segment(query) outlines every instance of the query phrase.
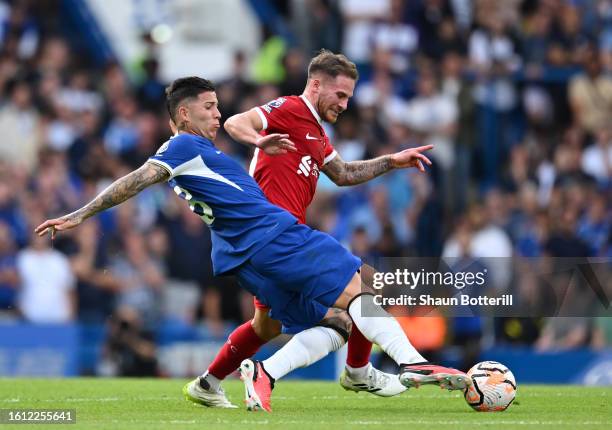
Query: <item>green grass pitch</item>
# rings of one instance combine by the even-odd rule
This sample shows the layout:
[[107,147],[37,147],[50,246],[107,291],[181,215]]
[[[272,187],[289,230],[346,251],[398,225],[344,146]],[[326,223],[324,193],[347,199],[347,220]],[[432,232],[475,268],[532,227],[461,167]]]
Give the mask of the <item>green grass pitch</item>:
[[[612,389],[571,386],[551,386],[519,385],[517,399],[506,412],[482,413],[472,411],[465,403],[460,393],[450,393],[431,386],[409,391],[395,398],[379,398],[366,393],[345,392],[338,384],[331,382],[280,381],[273,393],[273,413],[251,413],[242,408],[243,385],[234,379],[223,384],[232,401],[242,407],[236,410],[211,409],[191,404],[182,398],[181,389],[186,381],[167,379],[100,379],[77,378],[73,379],[0,379],[0,409],[27,408],[50,409],[67,408],[76,409],[77,423],[72,425],[51,425],[52,429],[212,429],[322,429],[329,430],[367,428],[374,429],[398,428],[465,429],[483,428],[500,429],[612,429]],[[0,424],[0,429],[50,428],[46,425],[14,425]]]

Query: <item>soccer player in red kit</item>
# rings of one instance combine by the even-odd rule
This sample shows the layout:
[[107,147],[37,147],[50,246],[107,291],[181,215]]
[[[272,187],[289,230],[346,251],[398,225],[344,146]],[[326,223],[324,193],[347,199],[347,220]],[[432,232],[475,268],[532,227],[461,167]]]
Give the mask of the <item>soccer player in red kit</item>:
[[[345,162],[335,150],[322,127],[323,121],[335,123],[338,117],[346,108],[358,78],[356,66],[343,55],[323,50],[310,62],[306,87],[302,95],[281,97],[266,104],[229,118],[225,124],[226,131],[236,140],[256,147],[249,171],[259,185],[270,202],[285,209],[297,217],[300,223],[306,223],[306,210],[314,195],[321,170],[337,185],[343,186],[363,183],[393,169],[415,167],[424,172],[423,163],[431,163],[422,153],[432,146],[414,148],[368,160]],[[395,376],[377,370],[369,362],[372,344],[354,326],[345,312],[330,311],[329,316],[319,326],[301,331],[274,356],[264,362],[266,372],[274,380],[294,369],[311,364],[340,347],[348,340],[348,358],[340,383],[346,390],[365,391],[382,396],[393,396],[405,390]],[[281,333],[281,323],[270,318],[268,308],[255,299],[255,317],[234,330],[206,372],[185,386],[184,393],[189,400],[211,407],[233,407],[220,387],[220,381],[238,368],[242,360],[250,357],[263,345]]]

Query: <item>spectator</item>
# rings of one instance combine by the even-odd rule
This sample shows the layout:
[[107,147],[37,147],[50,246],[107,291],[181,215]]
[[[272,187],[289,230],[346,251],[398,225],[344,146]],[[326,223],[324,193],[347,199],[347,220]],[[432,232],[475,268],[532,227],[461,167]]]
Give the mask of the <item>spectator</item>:
[[591,38],[583,29],[580,15],[579,6],[570,2],[564,2],[557,11],[557,29],[554,35],[553,42],[549,56],[551,63],[558,66],[575,66],[579,64],[579,53],[582,48],[589,43]]
[[340,0],[340,7],[345,24],[344,29],[342,52],[354,62],[359,65],[360,64],[367,63],[370,59],[369,39],[376,19],[382,19],[389,14],[391,0],[385,0],[373,2],[368,0]]
[[68,238],[58,240],[57,247],[69,256],[71,268],[76,278],[78,298],[77,310],[79,321],[90,324],[97,324],[104,323],[108,316],[112,314],[115,308],[116,297],[124,284],[111,272],[105,269],[108,263],[108,257],[104,252],[105,240],[100,240],[99,222],[92,220],[83,225],[83,229]]
[[88,111],[98,112],[102,107],[103,101],[100,95],[92,89],[91,76],[84,70],[77,70],[71,76],[68,85],[58,90],[54,101],[56,104],[67,109],[73,114],[77,114]]
[[522,38],[521,54],[523,59],[528,67],[536,67],[540,68],[544,66],[548,63],[548,54],[550,49],[553,18],[549,12],[543,8],[536,10],[527,17],[525,32]]
[[139,86],[136,93],[139,104],[142,109],[155,112],[163,111],[163,107],[165,103],[165,84],[160,81],[159,74],[159,62],[157,58],[153,57],[149,57],[144,60],[142,65],[145,75],[143,81]]
[[135,169],[142,165],[148,158],[151,154],[155,153],[161,144],[169,138],[168,133],[160,133],[160,126],[159,118],[152,112],[147,112],[138,113],[136,118],[132,121],[136,126],[136,133],[137,139],[135,145],[129,149],[123,151],[121,158],[129,167]]
[[[340,1],[336,0],[315,0],[305,1],[298,0],[292,2],[292,26],[297,29],[300,40],[300,46],[305,53],[314,52],[319,49],[324,48],[336,52],[341,51],[342,45],[342,36],[344,29],[344,24],[339,6]],[[297,94],[297,92],[288,91],[282,91],[283,94]]]
[[10,7],[4,2],[0,3],[0,45],[2,49],[9,52],[13,50],[19,59],[25,61],[29,60],[33,57],[37,50],[40,37],[40,33],[39,28],[35,20],[29,13],[27,0],[18,0],[12,2]]
[[417,94],[407,105],[405,117],[406,125],[422,140],[423,144],[435,145],[431,154],[436,163],[436,168],[440,173],[437,178],[441,196],[443,202],[452,202],[452,188],[451,175],[455,162],[455,140],[457,129],[458,107],[456,98],[447,96],[440,90],[438,80],[432,70],[423,69],[420,74],[417,83]]
[[570,81],[569,88],[569,101],[576,123],[586,131],[594,134],[603,127],[609,126],[610,119],[612,116],[612,78],[603,72],[599,54],[594,47],[589,47],[586,51],[582,63],[584,72],[576,76]]
[[134,99],[130,96],[124,96],[116,99],[112,107],[113,112],[115,116],[111,121],[104,135],[104,142],[106,150],[110,153],[116,155],[121,155],[136,148],[138,137],[138,131],[134,124],[137,114],[137,105]]
[[569,207],[562,211],[560,218],[554,220],[553,228],[550,236],[545,244],[545,250],[547,254],[553,257],[586,257],[591,255],[591,250],[587,244],[576,235],[577,209]]
[[454,165],[454,138],[456,133],[458,110],[456,100],[446,95],[440,91],[438,79],[432,70],[422,70],[417,83],[417,95],[408,103],[406,113],[406,123],[411,130],[423,136],[423,144],[434,144],[432,155],[444,170],[449,170]]
[[17,170],[0,161],[0,221],[6,224],[9,229],[11,237],[15,240],[17,247],[24,247],[29,238],[29,233],[22,205],[20,199],[24,196],[19,193],[24,190],[20,189],[18,180]]
[[390,58],[390,72],[396,76],[402,76],[413,66],[419,44],[419,35],[418,30],[411,24],[404,22],[405,6],[404,0],[391,0],[389,9],[386,18],[373,27],[372,41],[373,49],[389,52]]
[[306,59],[301,51],[296,49],[289,49],[286,53],[283,59],[283,65],[285,72],[284,80],[279,85],[281,94],[299,94],[303,91],[304,83],[307,79],[306,68]]
[[584,172],[594,177],[603,186],[609,185],[612,178],[612,125],[608,124],[596,130],[594,144],[585,149],[582,155],[581,165]]
[[603,196],[595,196],[591,201],[585,213],[578,223],[577,232],[578,237],[590,247],[590,255],[599,255],[603,256],[605,245],[612,230],[610,227],[611,223],[609,210],[606,206],[606,202]]
[[16,264],[16,245],[8,226],[0,221],[0,313],[16,314],[18,288],[20,283]]
[[70,65],[70,49],[66,41],[62,38],[57,36],[47,38],[43,43],[40,56],[38,60],[37,69],[40,74],[55,73],[60,76],[63,75]]
[[0,133],[3,137],[0,147],[0,159],[25,170],[27,172],[32,172],[37,163],[37,152],[39,148],[40,117],[33,104],[31,87],[25,81],[14,81],[9,84],[10,101],[0,109]]
[[104,376],[119,376],[136,377],[157,376],[158,372],[157,368],[156,347],[153,334],[142,322],[139,312],[127,306],[123,306],[118,308],[114,315],[109,321],[108,336],[103,351],[103,361],[98,372]]
[[21,283],[19,287],[20,292],[18,301],[20,312],[26,321],[39,324],[60,323],[67,323],[74,320],[76,316],[76,304],[75,279],[68,258],[60,252],[51,248],[47,237],[40,238],[32,232],[29,246],[17,253],[17,269]]
[[443,55],[442,63],[441,91],[445,96],[454,101],[457,107],[455,148],[454,153],[454,168],[451,173],[453,186],[452,191],[453,197],[452,204],[453,210],[464,211],[470,191],[470,179],[474,166],[473,160],[475,155],[475,148],[478,137],[476,110],[476,104],[473,96],[474,86],[466,77],[465,72],[466,59],[458,52],[452,50]]
[[[509,285],[511,274],[511,268],[512,244],[506,232],[495,224],[496,219],[492,218],[492,200],[496,198],[495,191],[487,196],[488,207],[486,211],[482,205],[476,204],[468,211],[468,219],[472,235],[469,247],[472,257],[480,259],[489,268],[491,284],[497,291],[506,291]],[[459,238],[455,233],[446,243],[442,254],[443,258],[459,258],[461,254],[461,248]]]
[[137,312],[144,327],[151,329],[155,326],[159,318],[160,306],[159,301],[160,291],[164,284],[165,280],[164,268],[149,255],[144,238],[140,233],[131,232],[123,235],[122,239],[124,251],[110,261],[111,272],[121,285],[117,299],[117,305],[129,307]]

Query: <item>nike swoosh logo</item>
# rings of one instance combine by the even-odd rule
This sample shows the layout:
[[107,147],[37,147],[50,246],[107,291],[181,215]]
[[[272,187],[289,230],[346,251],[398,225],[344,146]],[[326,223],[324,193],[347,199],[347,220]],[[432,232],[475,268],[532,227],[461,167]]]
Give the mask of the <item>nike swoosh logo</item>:
[[309,140],[319,140],[318,138],[310,136],[309,132],[308,134],[307,132],[306,139]]

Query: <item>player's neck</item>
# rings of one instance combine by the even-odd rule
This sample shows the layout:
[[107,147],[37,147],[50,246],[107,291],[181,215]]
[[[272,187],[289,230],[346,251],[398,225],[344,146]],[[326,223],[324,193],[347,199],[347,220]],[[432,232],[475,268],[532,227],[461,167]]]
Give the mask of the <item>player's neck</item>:
[[189,127],[186,127],[178,130],[178,134],[188,134],[204,138],[212,141],[213,139],[210,137],[206,136],[202,133]]
[[316,109],[316,104],[317,98],[315,94],[307,88],[305,88],[304,91],[301,96],[307,99],[311,106],[315,109]]
[[308,88],[307,86],[301,96],[302,97],[306,99],[310,105],[309,107],[316,112],[315,118],[316,117],[318,116],[319,122],[321,122],[320,117],[321,119],[321,115],[317,108],[317,97],[315,93]]

